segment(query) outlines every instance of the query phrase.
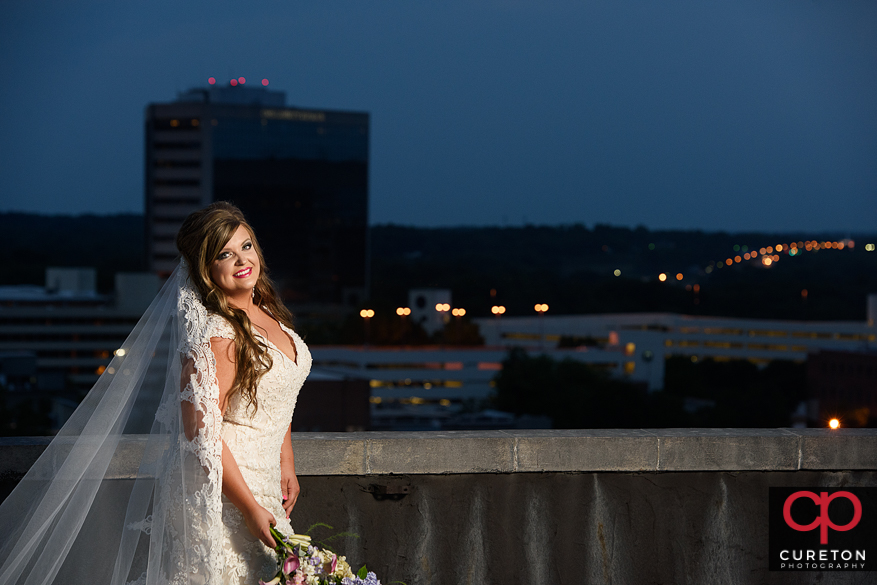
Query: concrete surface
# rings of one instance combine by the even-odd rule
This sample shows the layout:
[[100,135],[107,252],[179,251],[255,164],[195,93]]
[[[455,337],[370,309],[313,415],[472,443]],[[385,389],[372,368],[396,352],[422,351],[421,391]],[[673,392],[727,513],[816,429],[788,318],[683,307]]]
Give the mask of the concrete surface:
[[361,475],[613,471],[621,472],[672,471],[863,470],[877,469],[877,429],[705,429],[611,430],[544,430],[393,433],[302,433],[293,436],[298,473],[302,475],[357,474]]
[[[499,431],[472,432],[295,434],[293,438],[302,491],[292,518],[298,532],[320,521],[335,528],[314,530],[316,541],[342,531],[360,535],[331,541],[358,568],[364,561],[387,584],[401,580],[409,585],[468,584],[750,584],[861,584],[877,582],[873,572],[768,572],[768,488],[774,486],[877,486],[877,430],[865,429],[665,429],[653,430]],[[0,439],[0,498],[5,496],[48,443],[45,439]],[[108,474],[129,486],[143,450],[143,436],[126,436],[117,450]],[[107,518],[123,514],[126,499],[99,494],[98,514]],[[65,572],[65,585],[78,584],[74,565]]]
[[[858,470],[877,470],[877,429],[655,429],[607,430],[535,430],[423,432],[293,433],[293,440],[298,474],[303,476],[348,475],[444,474],[541,472],[608,472]],[[0,438],[0,478],[14,479],[23,475],[50,442],[46,437]],[[135,476],[145,443],[145,436],[126,434],[119,446],[108,473],[111,478],[123,479]]]

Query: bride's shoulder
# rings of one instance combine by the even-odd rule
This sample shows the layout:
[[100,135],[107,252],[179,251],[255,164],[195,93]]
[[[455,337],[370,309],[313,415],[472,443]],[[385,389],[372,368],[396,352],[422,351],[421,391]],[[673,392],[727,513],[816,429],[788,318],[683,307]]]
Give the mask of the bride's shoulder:
[[220,337],[218,338],[235,339],[235,334],[233,328],[226,318],[218,314],[212,313],[208,315],[207,322],[207,335],[209,338]]

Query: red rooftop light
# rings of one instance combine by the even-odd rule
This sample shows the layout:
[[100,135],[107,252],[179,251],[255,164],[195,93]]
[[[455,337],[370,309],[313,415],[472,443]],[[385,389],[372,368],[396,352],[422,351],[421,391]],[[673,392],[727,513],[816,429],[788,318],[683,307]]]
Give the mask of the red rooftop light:
[[216,82],[215,77],[209,77],[208,79],[208,83],[212,85],[214,85]]
[[263,79],[261,83],[262,83],[263,86],[268,86],[269,82],[268,79]]
[[234,86],[238,85],[238,81],[235,79],[230,80],[230,86]]
[[239,77],[238,80],[239,83],[243,85],[246,81],[244,77]]

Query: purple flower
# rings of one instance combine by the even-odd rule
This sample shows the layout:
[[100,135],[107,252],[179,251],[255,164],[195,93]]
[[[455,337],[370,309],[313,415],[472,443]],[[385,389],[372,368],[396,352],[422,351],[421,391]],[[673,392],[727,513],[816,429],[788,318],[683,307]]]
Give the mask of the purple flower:
[[376,574],[372,572],[368,572],[366,577],[364,580],[360,578],[355,576],[352,578],[342,578],[342,585],[381,585],[379,580],[377,579]]
[[283,564],[283,573],[290,575],[300,567],[300,561],[296,555],[292,554],[286,560]]

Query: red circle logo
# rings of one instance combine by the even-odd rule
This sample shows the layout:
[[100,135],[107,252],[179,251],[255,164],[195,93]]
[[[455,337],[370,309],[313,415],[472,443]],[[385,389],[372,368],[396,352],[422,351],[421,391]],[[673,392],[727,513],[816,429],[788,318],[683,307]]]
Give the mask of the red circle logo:
[[[783,516],[787,525],[797,531],[809,531],[818,527],[820,531],[820,544],[827,545],[828,528],[838,531],[847,531],[852,529],[860,522],[862,514],[862,508],[860,500],[854,495],[847,491],[838,491],[829,496],[827,492],[822,492],[818,495],[809,491],[798,491],[789,496],[784,503]],[[820,512],[814,521],[804,526],[794,521],[791,515],[791,505],[798,499],[803,497],[810,498],[819,508]],[[832,522],[829,517],[829,505],[835,498],[845,498],[852,503],[854,510],[853,518],[848,524],[841,526]]]

